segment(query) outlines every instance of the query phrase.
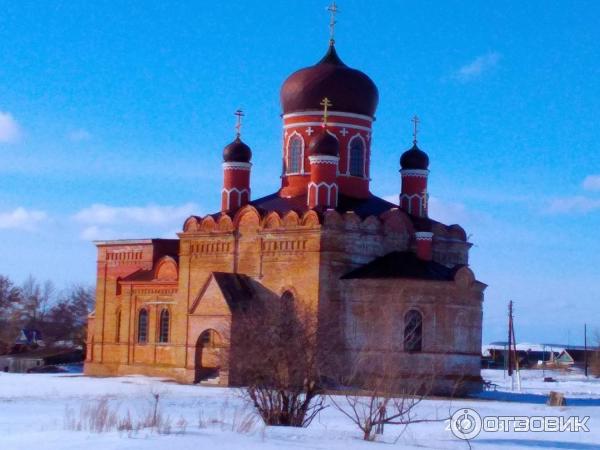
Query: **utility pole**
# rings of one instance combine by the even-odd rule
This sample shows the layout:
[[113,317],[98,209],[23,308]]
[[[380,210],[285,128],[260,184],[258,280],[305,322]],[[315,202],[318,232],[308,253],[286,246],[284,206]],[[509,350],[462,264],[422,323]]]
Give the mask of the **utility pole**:
[[584,323],[584,368],[586,379],[588,376],[588,361],[587,342],[587,325],[588,324]]

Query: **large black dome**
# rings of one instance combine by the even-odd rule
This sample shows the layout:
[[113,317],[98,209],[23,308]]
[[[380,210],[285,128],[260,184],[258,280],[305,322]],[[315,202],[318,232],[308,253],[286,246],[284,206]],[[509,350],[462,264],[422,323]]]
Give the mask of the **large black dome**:
[[224,148],[223,153],[223,160],[226,162],[242,162],[246,163],[250,161],[252,154],[250,147],[241,141],[239,135],[235,140]]
[[323,128],[319,133],[312,138],[309,145],[309,155],[339,156],[339,143],[336,137],[329,133]]
[[412,148],[407,151],[403,153],[400,159],[400,164],[402,169],[414,169],[427,170],[429,165],[429,159],[427,154],[418,148],[418,147],[415,141]]
[[378,91],[376,85],[367,75],[360,71],[346,66],[337,55],[334,45],[331,43],[325,56],[315,65],[298,70],[288,77],[282,86],[280,95],[282,107],[284,114],[295,112],[321,109],[320,103],[325,96],[333,103],[332,110],[374,116],[378,102]]

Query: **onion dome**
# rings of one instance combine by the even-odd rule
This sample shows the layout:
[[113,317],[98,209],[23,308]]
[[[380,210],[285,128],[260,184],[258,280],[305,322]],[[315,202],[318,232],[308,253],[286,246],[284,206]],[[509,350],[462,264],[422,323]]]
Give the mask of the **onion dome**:
[[223,153],[223,158],[224,162],[242,162],[246,163],[250,162],[252,154],[250,147],[244,143],[242,141],[238,135],[235,140],[224,148]]
[[325,96],[330,99],[336,111],[348,112],[366,115],[374,117],[378,102],[378,91],[376,85],[367,75],[360,71],[346,66],[337,55],[334,45],[331,43],[325,56],[315,65],[298,70],[288,77],[282,86],[280,95],[282,107],[284,114],[301,111],[320,109],[320,103]]
[[429,165],[429,159],[427,154],[418,148],[416,141],[414,141],[412,148],[407,151],[403,153],[400,159],[400,164],[402,169],[414,169],[427,170]]
[[339,143],[336,137],[331,134],[324,129],[312,138],[309,144],[309,155],[312,156],[322,155],[327,156],[339,156]]

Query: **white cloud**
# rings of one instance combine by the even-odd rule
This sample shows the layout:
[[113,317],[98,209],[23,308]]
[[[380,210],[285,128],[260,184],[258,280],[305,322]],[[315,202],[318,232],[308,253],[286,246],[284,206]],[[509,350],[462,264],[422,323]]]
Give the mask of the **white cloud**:
[[483,73],[492,69],[497,65],[501,57],[499,53],[495,52],[491,52],[480,56],[459,68],[453,75],[454,78],[462,82],[467,82],[479,78]]
[[592,191],[600,191],[600,175],[589,175],[584,179],[583,183],[583,187],[585,190]]
[[116,207],[103,204],[95,204],[78,212],[73,216],[75,220],[81,223],[92,225],[142,224],[157,225],[166,225],[181,221],[193,214],[198,212],[198,206],[193,203],[189,203],[179,206],[167,206],[151,205],[140,207],[136,206],[130,207]]
[[92,137],[92,134],[88,131],[84,129],[79,129],[69,132],[67,136],[70,141],[75,142],[89,141]]
[[588,213],[596,210],[600,210],[600,199],[594,199],[583,196],[573,196],[571,197],[559,198],[551,200],[546,208],[546,212],[553,214],[576,213]]
[[19,125],[10,113],[2,112],[0,110],[0,143],[13,143],[18,142],[22,134],[21,129]]
[[45,221],[48,217],[44,211],[34,210],[28,210],[22,207],[19,207],[12,211],[0,213],[0,229],[21,229],[29,231],[35,230],[40,223]]

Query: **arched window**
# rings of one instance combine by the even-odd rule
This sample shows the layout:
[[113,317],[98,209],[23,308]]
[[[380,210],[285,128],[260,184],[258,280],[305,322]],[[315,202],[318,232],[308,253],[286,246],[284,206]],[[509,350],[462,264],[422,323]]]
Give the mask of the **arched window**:
[[422,317],[421,313],[415,310],[409,310],[406,314],[404,319],[404,350],[408,352],[417,352],[422,350]]
[[170,318],[170,314],[168,309],[163,309],[160,314],[159,327],[159,343],[165,343],[169,342],[169,334]]
[[208,348],[216,348],[220,346],[220,336],[216,331],[212,329],[208,329],[203,332],[200,337],[199,342],[203,347]]
[[118,343],[120,342],[120,338],[121,318],[121,311],[119,308],[116,313],[115,320],[115,342]]
[[293,135],[288,142],[288,152],[286,164],[286,173],[300,173],[302,169],[303,147],[304,145],[302,137],[298,135]]
[[364,170],[364,145],[362,139],[356,135],[350,142],[349,157],[350,155],[350,175],[359,177],[363,177],[365,175]]
[[147,343],[148,333],[148,313],[146,309],[140,309],[138,316],[138,340],[137,338],[138,343],[143,344]]

